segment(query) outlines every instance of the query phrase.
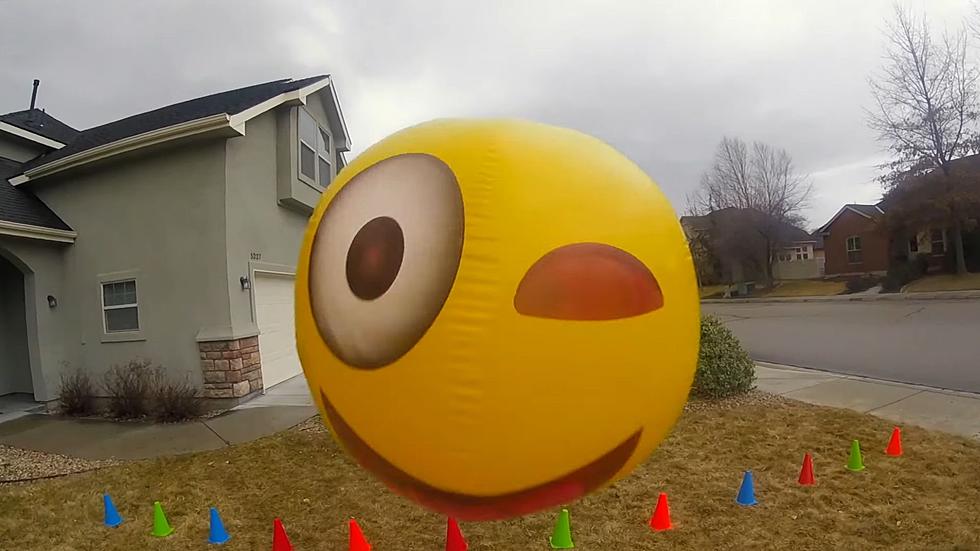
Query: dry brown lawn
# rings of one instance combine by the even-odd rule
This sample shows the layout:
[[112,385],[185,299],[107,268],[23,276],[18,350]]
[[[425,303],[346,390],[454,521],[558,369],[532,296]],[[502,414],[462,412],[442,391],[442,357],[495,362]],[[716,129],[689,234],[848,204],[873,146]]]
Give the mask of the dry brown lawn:
[[845,282],[841,281],[827,280],[786,280],[773,287],[766,289],[759,289],[751,296],[756,297],[792,297],[815,296],[826,296],[842,294],[845,290]]
[[728,287],[727,285],[708,285],[700,287],[699,292],[700,298],[707,298],[716,296],[720,297]]
[[944,274],[924,277],[909,284],[905,290],[912,293],[919,292],[946,291],[973,290],[980,289],[980,273],[971,273],[966,275]]
[[[980,443],[911,427],[904,429],[905,457],[891,459],[882,453],[892,425],[875,417],[758,396],[744,403],[693,404],[669,438],[633,476],[570,507],[576,550],[717,549],[884,549],[949,550],[980,549]],[[346,550],[346,519],[358,518],[375,550],[442,550],[446,521],[395,496],[354,466],[323,431],[307,427],[225,450],[123,465],[32,484],[0,487],[0,548],[15,550],[171,550],[206,549],[208,505],[217,505],[233,538],[225,549],[270,550],[272,518],[280,515],[297,550]],[[545,550],[556,511],[507,522],[462,524],[472,550]],[[660,490],[669,493],[675,530],[655,534],[645,526]],[[149,536],[152,500],[162,500],[177,533],[159,541]],[[744,509],[734,502],[743,469],[754,470],[759,506]],[[112,493],[126,523],[111,530],[101,525],[101,491]],[[850,439],[861,439],[868,470],[855,474],[844,469]],[[798,487],[796,479],[804,451],[814,454],[817,487]]]

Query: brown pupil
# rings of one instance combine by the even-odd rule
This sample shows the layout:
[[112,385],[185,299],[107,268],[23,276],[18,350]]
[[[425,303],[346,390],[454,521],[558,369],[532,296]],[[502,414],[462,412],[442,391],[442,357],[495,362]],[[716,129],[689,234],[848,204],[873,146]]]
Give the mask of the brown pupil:
[[347,253],[346,274],[349,287],[355,296],[364,300],[373,300],[383,295],[391,286],[395,280],[402,264],[404,249],[404,236],[398,223],[390,217],[378,217],[366,223],[355,236]]

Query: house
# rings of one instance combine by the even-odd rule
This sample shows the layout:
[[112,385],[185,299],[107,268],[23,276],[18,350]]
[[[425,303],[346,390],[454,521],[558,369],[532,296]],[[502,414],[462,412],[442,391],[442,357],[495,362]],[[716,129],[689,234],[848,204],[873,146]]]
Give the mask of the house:
[[884,212],[879,205],[857,204],[846,204],[826,223],[817,231],[823,236],[825,256],[825,274],[829,276],[859,275],[866,274],[884,274],[888,269],[890,257],[890,236],[881,223]]
[[772,219],[756,209],[728,207],[700,216],[683,216],[680,221],[690,244],[702,284],[719,283],[737,283],[743,288],[738,291],[744,295],[757,281],[765,278],[769,253],[773,256],[773,276],[777,279],[803,279],[820,277],[822,273],[822,263],[817,257],[818,240],[805,231],[790,224]]
[[774,277],[778,280],[814,279],[823,276],[824,268],[823,241],[816,236],[794,226],[786,225],[783,231],[784,240],[777,252],[773,268]]
[[84,130],[77,130],[35,107],[0,117],[0,394],[25,393],[44,403],[57,397],[61,375],[69,368],[83,368],[98,383],[109,367],[143,357],[163,366],[168,377],[191,380],[215,406],[232,405],[300,372],[293,329],[293,280],[298,253],[310,213],[345,162],[350,140],[333,82],[328,75],[294,80],[278,80],[185,101]]

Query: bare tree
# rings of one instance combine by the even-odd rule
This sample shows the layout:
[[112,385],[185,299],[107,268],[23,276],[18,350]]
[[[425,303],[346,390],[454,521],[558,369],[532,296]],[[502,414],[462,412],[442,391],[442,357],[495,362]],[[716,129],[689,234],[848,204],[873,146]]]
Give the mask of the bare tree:
[[[703,214],[730,208],[747,211],[730,222],[726,234],[717,238],[718,248],[731,260],[732,251],[737,249],[741,261],[759,265],[763,269],[766,279],[771,281],[776,254],[783,243],[786,225],[800,226],[804,221],[802,211],[807,205],[812,189],[809,177],[796,171],[791,156],[783,149],[756,142],[750,148],[742,139],[726,137],[718,145],[712,165],[702,176],[699,187],[688,198],[688,209],[694,213]],[[730,244],[722,247],[718,240],[723,238]],[[734,248],[733,238],[741,245]]]
[[[887,191],[906,185],[928,173],[937,172],[943,176],[936,180],[953,191],[957,184],[950,163],[976,150],[978,142],[977,125],[978,117],[976,88],[978,73],[976,67],[969,62],[967,54],[968,42],[965,29],[943,35],[941,40],[933,38],[926,15],[917,18],[896,4],[893,21],[889,22],[884,32],[888,45],[881,73],[869,79],[876,107],[868,112],[869,126],[878,132],[879,140],[886,144],[896,159],[881,166],[885,171],[881,179]],[[962,234],[967,215],[952,208],[946,221],[953,229],[957,272],[966,272]]]
[[802,225],[805,221],[801,213],[808,203],[812,190],[812,184],[809,177],[796,172],[791,156],[783,149],[778,149],[766,144],[757,142],[753,145],[752,172],[756,181],[753,194],[755,197],[753,207],[781,223],[788,223],[794,225]]

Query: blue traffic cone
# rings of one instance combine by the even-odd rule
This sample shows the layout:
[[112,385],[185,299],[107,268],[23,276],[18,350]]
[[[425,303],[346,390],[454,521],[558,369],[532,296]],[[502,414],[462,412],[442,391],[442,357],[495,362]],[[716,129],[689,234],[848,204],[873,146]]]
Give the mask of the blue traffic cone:
[[222,521],[216,508],[211,506],[210,511],[210,528],[208,542],[210,544],[222,544],[226,542],[230,539],[230,536],[224,527]]
[[118,527],[123,521],[123,520],[112,501],[111,497],[107,493],[103,495],[104,507],[104,524],[108,527]]
[[741,485],[736,500],[737,503],[744,506],[753,506],[757,504],[757,502],[755,498],[753,476],[751,471],[745,471]]

